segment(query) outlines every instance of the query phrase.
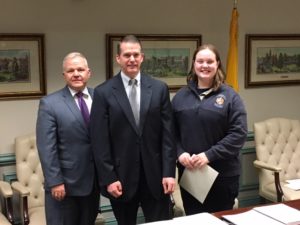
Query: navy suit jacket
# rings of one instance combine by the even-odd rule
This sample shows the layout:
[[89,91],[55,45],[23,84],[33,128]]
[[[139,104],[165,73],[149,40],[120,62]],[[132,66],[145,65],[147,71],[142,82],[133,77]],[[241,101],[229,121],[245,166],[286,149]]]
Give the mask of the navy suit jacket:
[[115,200],[125,201],[131,199],[136,192],[138,186],[141,166],[143,166],[148,186],[151,192],[156,199],[160,198],[163,194],[162,177],[175,177],[175,166],[176,154],[174,144],[172,117],[172,110],[170,101],[168,88],[166,84],[141,73],[141,92],[140,115],[140,123],[139,127],[136,126],[131,107],[120,74],[119,74],[95,88],[91,117],[91,139],[99,180],[99,184],[105,188],[100,188],[105,197],[114,198],[106,192],[106,186],[118,180],[122,183],[123,195]]
[[[84,196],[90,194],[94,185],[95,169],[93,157],[92,153],[88,128],[85,124],[81,114],[80,110],[70,92],[67,86],[56,92],[44,97],[40,101],[36,130],[37,140],[37,146],[45,179],[45,189],[49,191],[51,187],[64,183],[66,188],[67,195],[72,196]],[[91,97],[93,97],[93,89],[88,88]]]

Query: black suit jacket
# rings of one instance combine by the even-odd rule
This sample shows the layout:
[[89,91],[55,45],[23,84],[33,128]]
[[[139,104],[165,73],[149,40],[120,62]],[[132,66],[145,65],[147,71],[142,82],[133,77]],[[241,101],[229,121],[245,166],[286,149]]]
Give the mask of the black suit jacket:
[[133,114],[131,108],[120,74],[95,88],[91,117],[91,139],[99,180],[99,184],[105,188],[101,188],[102,194],[109,198],[113,198],[106,191],[106,186],[118,180],[122,182],[123,194],[118,200],[125,201],[131,199],[136,192],[139,182],[139,178],[141,165],[143,165],[146,178],[149,188],[155,198],[160,198],[163,194],[162,177],[175,177],[175,164],[176,156],[174,144],[172,117],[172,110],[167,85],[144,74],[141,75],[141,93],[140,116],[140,127],[136,126]]

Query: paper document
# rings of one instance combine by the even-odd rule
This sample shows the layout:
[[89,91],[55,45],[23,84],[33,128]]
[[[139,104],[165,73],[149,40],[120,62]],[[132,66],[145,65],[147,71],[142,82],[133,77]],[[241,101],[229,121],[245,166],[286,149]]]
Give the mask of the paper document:
[[159,221],[157,222],[145,223],[148,225],[184,225],[182,224],[189,225],[200,225],[198,224],[205,225],[227,225],[227,223],[221,220],[213,215],[209,213],[201,213],[197,214],[188,216],[177,217],[172,220]]
[[286,205],[282,203],[279,204],[266,206],[256,207],[253,209],[284,224],[290,224],[288,225],[296,224],[300,224],[300,211],[296,209]]
[[192,169],[194,170],[185,169],[179,183],[181,187],[185,189],[187,191],[200,202],[203,203],[216,178],[218,174],[218,172],[209,166],[207,165],[200,169]]
[[296,179],[292,180],[287,180],[285,181],[289,184],[284,185],[287,187],[297,191],[298,190],[300,190],[300,179]]
[[239,225],[255,225],[253,224],[262,225],[284,225],[280,222],[279,222],[252,209],[252,210],[247,211],[242,213],[231,215],[227,215],[221,216],[224,218],[232,224]]
[[228,225],[228,224],[220,219],[209,213],[201,213],[197,214],[188,216],[178,217],[174,218],[173,221],[172,225],[184,225],[182,224],[189,225],[200,225],[198,224],[205,225]]
[[232,223],[236,225],[253,225],[254,220],[256,224],[267,225],[300,225],[300,211],[296,209],[281,203],[278,204],[265,206],[256,207],[250,210],[245,212],[232,215],[224,215],[223,218]]

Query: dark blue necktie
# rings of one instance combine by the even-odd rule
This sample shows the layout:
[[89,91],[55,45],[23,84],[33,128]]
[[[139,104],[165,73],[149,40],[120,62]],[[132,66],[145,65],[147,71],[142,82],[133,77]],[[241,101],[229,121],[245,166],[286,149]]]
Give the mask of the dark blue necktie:
[[90,120],[90,117],[88,108],[86,103],[83,97],[83,93],[82,92],[77,92],[79,93],[76,93],[77,98],[78,96],[78,102],[80,109],[81,113],[86,124],[87,126]]

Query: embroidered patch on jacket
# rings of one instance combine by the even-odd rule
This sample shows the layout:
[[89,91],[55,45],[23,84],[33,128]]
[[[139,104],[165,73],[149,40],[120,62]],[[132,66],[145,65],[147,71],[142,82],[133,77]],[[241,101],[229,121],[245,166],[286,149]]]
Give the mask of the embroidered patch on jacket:
[[218,95],[216,98],[216,100],[214,104],[215,106],[219,108],[223,108],[224,104],[226,100],[226,97],[223,95]]

